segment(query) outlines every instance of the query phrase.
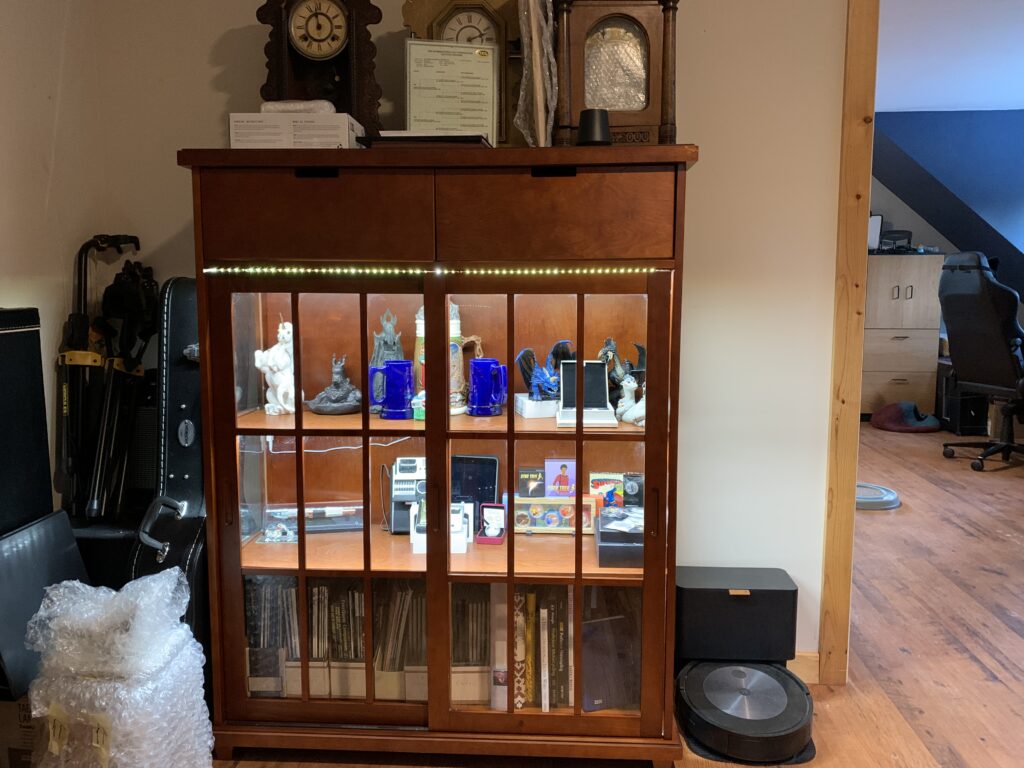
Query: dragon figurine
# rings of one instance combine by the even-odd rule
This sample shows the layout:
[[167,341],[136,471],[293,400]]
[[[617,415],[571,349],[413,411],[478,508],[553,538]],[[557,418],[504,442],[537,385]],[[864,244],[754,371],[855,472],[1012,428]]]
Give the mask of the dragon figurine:
[[609,385],[609,402],[615,408],[623,394],[622,383],[627,376],[632,376],[636,381],[638,385],[643,385],[646,368],[646,360],[647,352],[645,346],[634,343],[638,355],[636,364],[628,360],[621,360],[617,351],[617,344],[610,336],[598,353],[598,358],[610,366],[608,371]]
[[538,401],[559,399],[560,393],[560,366],[562,361],[575,359],[576,355],[572,348],[572,341],[562,340],[554,344],[547,357],[544,365],[539,364],[533,348],[525,348],[519,352],[515,360],[524,381],[531,400]]

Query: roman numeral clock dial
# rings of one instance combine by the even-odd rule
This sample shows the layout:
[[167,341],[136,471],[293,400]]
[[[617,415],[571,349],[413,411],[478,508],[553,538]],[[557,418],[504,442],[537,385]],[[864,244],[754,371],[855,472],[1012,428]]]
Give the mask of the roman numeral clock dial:
[[443,29],[443,39],[450,42],[455,42],[475,44],[494,44],[496,40],[496,31],[494,23],[491,19],[476,11],[467,10],[452,15],[447,21]]
[[297,4],[292,8],[288,22],[289,39],[292,45],[301,55],[314,60],[324,60],[332,58],[343,50],[348,41],[349,33],[347,17],[342,7],[332,0],[309,0]]

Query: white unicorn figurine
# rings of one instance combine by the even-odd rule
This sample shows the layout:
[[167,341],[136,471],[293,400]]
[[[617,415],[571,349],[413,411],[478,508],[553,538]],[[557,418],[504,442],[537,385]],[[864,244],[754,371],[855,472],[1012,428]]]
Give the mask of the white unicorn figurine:
[[295,412],[295,389],[293,365],[293,327],[291,322],[283,321],[278,326],[277,343],[268,350],[255,350],[255,366],[263,373],[267,385],[265,411],[267,415],[281,415]]
[[639,385],[634,376],[628,375],[621,381],[622,395],[616,407],[616,418],[621,422],[634,424],[640,427],[644,427],[646,414],[645,396],[641,396],[640,400],[636,402],[635,395]]

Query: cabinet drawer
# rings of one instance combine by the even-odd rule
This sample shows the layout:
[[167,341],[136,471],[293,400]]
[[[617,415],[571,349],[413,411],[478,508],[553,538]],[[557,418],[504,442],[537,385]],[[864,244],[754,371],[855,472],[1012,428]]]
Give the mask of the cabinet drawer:
[[863,372],[861,413],[872,413],[887,404],[902,401],[915,402],[923,413],[930,413],[934,410],[936,377],[935,372]]
[[434,256],[433,209],[433,174],[431,170],[408,169],[361,169],[313,167],[309,168],[227,169],[204,169],[201,174],[200,193],[203,220],[216,225],[204,228],[202,245],[205,264],[226,261],[276,262],[339,261],[432,261]]
[[887,371],[934,372],[937,364],[938,348],[938,336],[935,330],[869,329],[865,332],[863,367],[863,371]]
[[436,179],[437,247],[439,260],[488,261],[527,261],[537,257],[571,260],[596,259],[672,259],[674,254],[675,195],[676,177],[675,166],[553,168],[455,169],[438,171]]

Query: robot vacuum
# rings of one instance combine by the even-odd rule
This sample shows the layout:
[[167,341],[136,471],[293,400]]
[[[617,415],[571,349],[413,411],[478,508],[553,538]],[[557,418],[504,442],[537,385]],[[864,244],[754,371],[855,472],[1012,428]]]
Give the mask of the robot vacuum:
[[810,743],[813,709],[811,695],[805,684],[782,665],[740,662],[718,662],[696,661],[688,664],[681,670],[677,683],[677,713],[684,730],[700,744],[726,757],[750,762],[769,763],[790,760]]

